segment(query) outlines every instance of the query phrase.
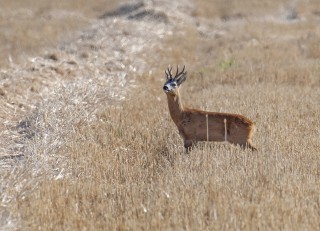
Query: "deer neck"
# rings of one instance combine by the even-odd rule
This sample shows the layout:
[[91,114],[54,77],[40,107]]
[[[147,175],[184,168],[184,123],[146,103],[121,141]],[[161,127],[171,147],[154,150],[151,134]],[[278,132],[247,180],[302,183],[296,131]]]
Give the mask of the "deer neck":
[[171,117],[176,124],[178,124],[179,120],[181,120],[181,117],[184,110],[181,100],[180,94],[178,88],[177,90],[177,94],[175,95],[167,94],[168,104],[169,110]]

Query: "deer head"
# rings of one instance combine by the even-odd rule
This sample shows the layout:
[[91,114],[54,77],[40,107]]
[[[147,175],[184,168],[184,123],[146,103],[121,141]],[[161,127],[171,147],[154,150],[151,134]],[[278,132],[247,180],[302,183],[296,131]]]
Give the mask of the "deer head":
[[183,68],[181,72],[179,72],[179,66],[177,66],[177,68],[175,76],[173,78],[172,71],[172,67],[170,67],[165,71],[166,77],[166,81],[163,87],[163,89],[165,93],[176,94],[176,91],[181,84],[186,80],[186,76],[187,72],[185,70],[185,65]]

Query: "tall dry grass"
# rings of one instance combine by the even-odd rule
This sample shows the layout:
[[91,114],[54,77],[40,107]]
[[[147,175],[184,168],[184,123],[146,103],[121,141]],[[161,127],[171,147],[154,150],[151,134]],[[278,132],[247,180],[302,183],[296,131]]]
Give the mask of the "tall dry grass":
[[[89,229],[99,230],[128,229],[190,229],[194,230],[229,229],[315,229],[319,224],[317,212],[319,208],[319,166],[317,160],[319,144],[317,137],[319,119],[313,116],[320,112],[309,108],[316,108],[317,101],[306,100],[310,88],[302,90],[298,87],[276,87],[272,86],[263,87],[255,86],[236,88],[236,93],[231,93],[235,87],[224,86],[224,90],[230,93],[211,95],[219,104],[227,111],[239,111],[247,114],[257,122],[258,130],[255,139],[259,151],[254,153],[226,144],[201,145],[192,151],[189,156],[184,155],[182,143],[168,114],[163,96],[159,104],[156,94],[152,97],[145,92],[135,93],[135,98],[123,104],[121,108],[110,108],[98,115],[99,121],[89,125],[79,123],[68,144],[57,151],[52,164],[59,169],[54,178],[45,175],[40,177],[35,189],[17,204],[17,209],[23,216],[23,227],[60,230]],[[292,98],[292,104],[287,100],[299,91],[301,98]],[[152,110],[145,110],[146,105],[152,105]],[[309,115],[307,120],[300,120],[304,115]],[[213,90],[220,91],[217,87],[211,86]],[[237,94],[250,97],[239,98]],[[237,98],[231,102],[230,98]],[[286,99],[287,105],[282,103]],[[203,94],[209,98],[208,93]]]
[[[17,221],[18,227],[24,230],[316,230],[319,226],[319,133],[320,125],[319,90],[320,82],[318,77],[319,65],[318,52],[312,48],[319,32],[314,30],[318,16],[307,14],[298,7],[299,17],[308,17],[307,21],[283,21],[279,4],[273,2],[273,11],[279,13],[280,20],[276,15],[265,14],[265,18],[248,17],[248,21],[235,19],[223,23],[217,18],[208,20],[205,13],[196,16],[197,23],[177,23],[173,34],[166,37],[161,43],[143,51],[137,57],[147,57],[143,65],[151,67],[141,74],[128,70],[128,76],[135,79],[136,86],[124,85],[130,89],[128,97],[122,102],[108,103],[107,99],[100,100],[102,82],[85,81],[62,86],[55,91],[54,97],[45,99],[31,119],[35,135],[26,145],[28,155],[21,161],[16,161],[17,167],[7,173],[15,176],[5,192],[15,197],[6,209]],[[183,101],[186,105],[213,111],[240,113],[255,121],[257,127],[254,142],[259,151],[253,152],[228,144],[200,143],[189,155],[185,155],[181,139],[176,128],[169,115],[165,96],[161,89],[164,79],[164,70],[168,65],[186,63],[188,76],[181,90]],[[263,9],[257,7],[257,12]]]

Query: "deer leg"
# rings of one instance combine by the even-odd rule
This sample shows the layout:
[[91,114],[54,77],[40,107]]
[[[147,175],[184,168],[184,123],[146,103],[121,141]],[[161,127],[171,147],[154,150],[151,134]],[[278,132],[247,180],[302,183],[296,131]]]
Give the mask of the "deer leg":
[[189,150],[190,152],[193,144],[194,143],[190,140],[184,140],[184,145],[186,153],[187,155],[189,152]]
[[241,143],[236,143],[239,144],[241,148],[245,149],[248,148],[252,150],[253,151],[257,151],[257,149],[253,146],[251,141],[247,141],[249,142]]
[[250,149],[253,151],[256,151],[257,150],[252,143],[252,140],[250,139],[246,139],[241,140],[229,140],[229,142],[235,145],[238,145],[243,149],[249,148]]
[[248,140],[247,144],[246,142],[246,147],[251,149],[253,151],[257,151],[257,148],[254,147],[251,140]]

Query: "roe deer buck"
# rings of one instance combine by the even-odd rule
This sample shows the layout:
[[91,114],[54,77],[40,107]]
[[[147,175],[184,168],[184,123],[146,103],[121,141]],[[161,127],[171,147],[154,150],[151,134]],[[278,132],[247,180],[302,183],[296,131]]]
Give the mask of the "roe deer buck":
[[252,144],[252,138],[254,131],[254,123],[247,118],[241,115],[215,112],[209,112],[196,109],[189,109],[184,107],[182,103],[179,91],[179,86],[186,80],[186,76],[185,65],[180,73],[178,66],[177,68],[175,76],[172,76],[172,67],[170,67],[165,71],[166,77],[166,81],[163,87],[163,89],[167,96],[169,110],[172,119],[178,128],[180,134],[183,139],[185,148],[187,153],[197,141],[227,141],[233,144],[237,144],[244,148],[256,149]]

